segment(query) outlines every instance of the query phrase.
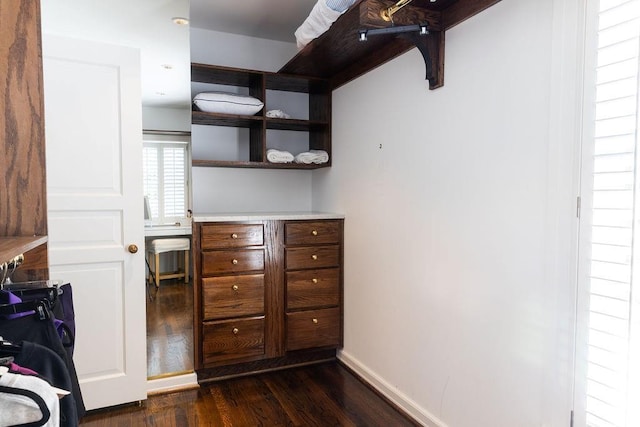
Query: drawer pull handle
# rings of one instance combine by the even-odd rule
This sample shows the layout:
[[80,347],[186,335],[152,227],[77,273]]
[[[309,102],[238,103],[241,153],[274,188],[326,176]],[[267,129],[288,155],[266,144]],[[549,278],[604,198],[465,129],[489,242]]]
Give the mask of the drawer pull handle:
[[238,264],[238,260],[237,259],[233,259],[232,262],[233,265],[237,265]]
[[239,286],[237,285],[233,285],[232,288],[232,290],[237,292],[239,290]]
[[318,258],[318,256],[314,254],[310,257],[314,260],[317,260]]
[[317,236],[318,235],[318,231],[317,230],[314,230],[310,233],[314,236]]
[[317,278],[313,278],[312,281],[315,285],[316,284],[318,283],[318,279]]
[[318,320],[317,318],[313,318],[312,321],[314,324],[318,324]]
[[231,233],[231,238],[233,239],[237,239],[238,237],[239,236],[235,233],[233,233],[232,235]]
[[233,334],[236,335],[239,333],[239,329],[237,328],[233,328],[232,331]]

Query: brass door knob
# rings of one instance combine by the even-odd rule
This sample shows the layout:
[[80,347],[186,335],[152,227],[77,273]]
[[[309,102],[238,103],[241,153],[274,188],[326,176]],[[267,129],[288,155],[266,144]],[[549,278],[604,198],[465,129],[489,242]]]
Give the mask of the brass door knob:
[[238,260],[237,259],[233,259],[232,262],[233,265],[237,265],[238,264]]
[[233,285],[232,288],[233,291],[237,291],[239,290],[239,286],[237,285]]
[[312,281],[315,285],[316,284],[318,283],[318,279],[317,278],[313,278]]
[[138,251],[138,246],[134,244],[130,244],[128,247],[128,251],[133,254],[137,253]]
[[232,331],[233,334],[236,335],[239,333],[239,329],[237,328],[233,328]]
[[313,230],[311,234],[314,236],[317,236],[318,234],[317,230]]
[[318,324],[318,320],[317,318],[313,318],[312,321],[314,324]]
[[313,255],[310,257],[314,260],[317,260],[318,258],[318,256],[314,254],[315,255]]
[[237,239],[238,237],[239,236],[235,233],[233,233],[232,235],[231,233],[231,238],[233,239]]

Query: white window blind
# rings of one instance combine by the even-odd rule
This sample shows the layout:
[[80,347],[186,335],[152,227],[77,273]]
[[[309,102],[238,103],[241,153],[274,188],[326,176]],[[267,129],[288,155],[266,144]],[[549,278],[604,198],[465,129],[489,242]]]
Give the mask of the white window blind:
[[157,140],[157,137],[145,136],[143,151],[143,172],[144,194],[148,198],[151,212],[152,222],[158,224],[164,224],[182,222],[187,218],[187,213],[189,197],[188,164],[189,160],[187,143],[163,140]]
[[597,55],[595,75],[595,115],[593,147],[593,205],[591,229],[591,255],[589,279],[589,319],[586,392],[586,421],[588,426],[607,427],[616,426],[625,427],[640,426],[640,395],[638,395],[640,362],[638,321],[640,317],[640,233],[640,198],[638,192],[640,180],[638,167],[638,91],[640,39],[640,0],[599,0],[597,35]]

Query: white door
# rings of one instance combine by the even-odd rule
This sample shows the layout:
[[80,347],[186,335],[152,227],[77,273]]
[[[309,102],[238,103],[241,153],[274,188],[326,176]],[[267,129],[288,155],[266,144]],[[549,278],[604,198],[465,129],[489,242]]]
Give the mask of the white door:
[[[137,49],[58,37],[43,34],[43,51],[49,243],[50,277],[72,283],[77,328],[74,358],[87,410],[146,399],[146,346],[142,166],[142,131],[139,53]],[[130,244],[139,247],[137,254],[129,251]]]

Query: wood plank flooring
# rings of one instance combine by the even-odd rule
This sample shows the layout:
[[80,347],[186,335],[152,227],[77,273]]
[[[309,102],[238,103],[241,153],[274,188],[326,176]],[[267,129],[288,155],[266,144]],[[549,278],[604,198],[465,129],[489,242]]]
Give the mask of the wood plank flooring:
[[172,373],[180,373],[193,370],[194,366],[193,357],[193,290],[192,283],[186,284],[181,280],[162,280],[158,290],[154,285],[149,285],[149,292],[152,299],[147,298],[147,376],[151,378],[166,375]]
[[349,371],[336,362],[332,362],[216,382],[205,385],[198,389],[150,397],[142,406],[128,406],[106,411],[97,411],[85,417],[80,423],[84,426],[221,426],[225,427],[266,426],[379,426],[389,427],[417,426],[363,383]]

